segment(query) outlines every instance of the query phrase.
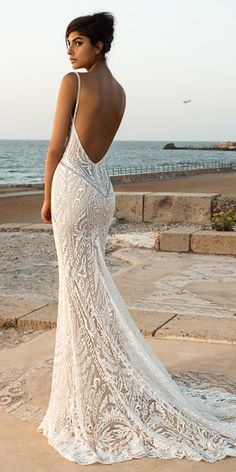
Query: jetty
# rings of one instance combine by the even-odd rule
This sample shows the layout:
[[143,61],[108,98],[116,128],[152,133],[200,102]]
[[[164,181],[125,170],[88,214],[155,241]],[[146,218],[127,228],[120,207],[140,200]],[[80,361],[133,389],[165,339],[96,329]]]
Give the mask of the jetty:
[[236,151],[236,142],[227,141],[225,142],[221,142],[217,144],[208,146],[196,146],[192,145],[186,146],[176,146],[175,143],[169,143],[164,146],[163,149],[172,150],[196,150],[217,151]]

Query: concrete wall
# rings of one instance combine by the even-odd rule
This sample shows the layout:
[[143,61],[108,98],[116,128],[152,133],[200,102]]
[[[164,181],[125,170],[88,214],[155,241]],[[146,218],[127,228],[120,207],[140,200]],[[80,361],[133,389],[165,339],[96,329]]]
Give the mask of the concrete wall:
[[232,172],[232,167],[224,167],[226,168],[197,169],[178,171],[171,171],[147,173],[127,174],[111,176],[111,180],[113,184],[119,184],[135,182],[141,182],[174,179],[177,177],[189,176],[193,175],[223,172]]

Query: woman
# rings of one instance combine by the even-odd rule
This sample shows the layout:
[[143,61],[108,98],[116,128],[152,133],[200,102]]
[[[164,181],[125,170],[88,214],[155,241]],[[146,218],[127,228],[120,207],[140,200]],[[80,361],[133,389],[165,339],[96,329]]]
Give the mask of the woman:
[[52,135],[46,160],[45,181],[45,198],[41,213],[44,223],[52,223],[58,259],[59,279],[58,313],[51,392],[47,411],[37,430],[47,437],[49,444],[68,460],[86,465],[97,462],[108,464],[145,456],[172,459],[186,457],[191,460],[214,462],[227,456],[236,456],[236,395],[216,391],[198,390],[177,385],[163,365],[150,349],[130,315],[126,305],[105,263],[105,245],[109,228],[115,209],[115,194],[104,164],[104,158],[119,127],[125,110],[125,93],[108,68],[105,55],[109,51],[113,37],[114,19],[111,14],[104,12],[77,18],[70,23],[66,32],[68,53],[73,68],[86,68],[87,74],[70,72],[62,78]]

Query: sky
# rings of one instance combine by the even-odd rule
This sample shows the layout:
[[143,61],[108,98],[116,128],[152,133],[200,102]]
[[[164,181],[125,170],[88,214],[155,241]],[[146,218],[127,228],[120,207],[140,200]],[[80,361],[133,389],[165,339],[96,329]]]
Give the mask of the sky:
[[[115,35],[107,61],[107,66],[126,91],[126,112],[114,140],[160,140],[167,141],[188,140],[211,141],[236,140],[236,63],[235,59],[236,43],[236,0],[88,0],[84,1],[44,0],[37,2],[30,0],[0,0],[0,56],[1,64],[0,87],[0,139],[50,139],[58,91],[62,77],[73,69],[69,61],[64,40],[66,28],[70,21],[76,17],[103,11],[110,11],[115,17]],[[183,104],[184,99],[191,99],[191,103]]]

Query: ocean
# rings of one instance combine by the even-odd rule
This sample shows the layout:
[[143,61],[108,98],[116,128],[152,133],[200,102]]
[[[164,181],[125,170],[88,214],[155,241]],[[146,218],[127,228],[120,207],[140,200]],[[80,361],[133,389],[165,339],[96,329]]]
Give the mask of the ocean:
[[[236,163],[236,151],[214,151],[164,150],[163,147],[169,141],[154,141],[114,140],[104,159],[105,165],[110,175],[118,173],[123,169],[132,168],[138,165],[138,172],[142,172],[142,168],[149,166],[156,166],[169,164],[174,165],[182,163],[194,164],[207,163],[214,161],[218,163],[227,161]],[[43,183],[44,179],[45,159],[49,142],[48,140],[0,140],[0,184],[18,184]],[[189,141],[175,141],[176,146],[191,146],[212,145],[217,143],[210,141],[199,142]]]

